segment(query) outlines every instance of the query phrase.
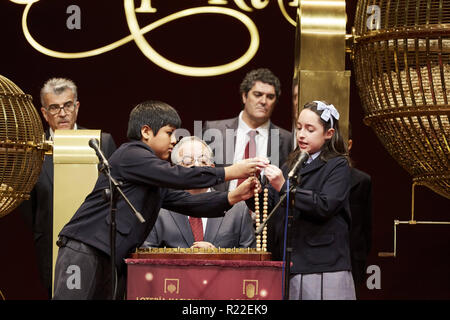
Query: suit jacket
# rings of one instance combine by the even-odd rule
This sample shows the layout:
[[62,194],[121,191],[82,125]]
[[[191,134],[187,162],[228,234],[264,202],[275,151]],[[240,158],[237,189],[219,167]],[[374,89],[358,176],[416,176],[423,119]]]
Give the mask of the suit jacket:
[[[231,165],[234,159],[234,153],[236,142],[236,132],[239,122],[239,117],[234,117],[236,118],[214,121],[206,121],[204,126],[203,139],[212,146],[215,153],[215,161],[217,166],[227,165]],[[280,166],[285,163],[289,154],[292,149],[292,137],[290,132],[277,126],[270,122],[267,152],[268,158],[272,159],[270,163]],[[216,190],[227,191],[229,187],[229,181],[224,184],[216,186]],[[216,137],[221,137],[222,141],[215,141]],[[272,145],[272,139],[277,145]],[[278,151],[278,159],[276,156]]]
[[[300,169],[300,182],[295,191],[295,197],[294,218],[291,229],[291,242],[293,250],[291,257],[292,264],[291,273],[313,273],[351,270],[351,265],[349,243],[349,231],[351,223],[349,199],[350,187],[350,170],[347,160],[342,157],[333,158],[325,162],[318,157],[308,165]],[[276,236],[273,244],[268,248],[273,248],[274,258],[280,259],[283,255],[283,248],[285,207],[280,207],[272,218]],[[286,183],[280,193],[269,186],[269,209],[274,207],[286,188]],[[247,205],[252,209],[254,205],[254,199],[247,200]],[[286,165],[282,168],[285,178],[287,177],[288,169]]]
[[350,234],[350,245],[352,261],[352,269],[353,277],[356,283],[363,283],[366,274],[365,269],[366,261],[370,251],[371,247],[372,221],[372,186],[371,177],[367,174],[355,168],[351,168],[351,180],[350,203],[352,218],[352,226]]
[[[121,145],[110,158],[111,174],[121,185],[122,191],[133,205],[142,215],[146,222],[141,224],[124,199],[120,196],[117,202],[116,227],[116,264],[120,269],[124,264],[124,259],[145,241],[156,220],[161,207],[197,217],[214,217],[223,216],[230,207],[227,193],[214,191],[200,194],[192,195],[187,192],[173,189],[206,188],[223,182],[225,173],[223,168],[201,167],[186,168],[181,166],[173,165],[157,157],[153,150],[142,141],[133,141]],[[103,190],[109,187],[109,182],[105,175],[100,175],[94,188],[74,215],[61,231],[60,235],[85,243],[101,251],[110,256],[110,204],[103,198]]]
[[[37,258],[38,268],[42,283],[48,291],[50,298],[51,296],[52,248],[53,240],[53,174],[54,170],[53,165],[53,156],[45,156],[41,171],[38,180],[30,194],[30,199],[24,202],[20,205],[19,210],[27,224],[31,227],[33,233]],[[116,146],[112,136],[108,133],[101,133],[101,149],[107,158],[115,151]],[[46,139],[50,139],[50,133],[48,129],[46,132]],[[81,130],[86,128],[78,127]]]
[[[252,220],[246,209],[246,202],[239,202],[233,206],[230,210],[228,210],[224,217],[208,218],[204,236],[204,240],[211,243],[218,248],[241,248],[256,247],[256,242]],[[144,243],[144,247],[153,247],[188,248],[192,246],[194,242],[194,237],[189,223],[188,216],[161,208],[157,219],[155,225]]]

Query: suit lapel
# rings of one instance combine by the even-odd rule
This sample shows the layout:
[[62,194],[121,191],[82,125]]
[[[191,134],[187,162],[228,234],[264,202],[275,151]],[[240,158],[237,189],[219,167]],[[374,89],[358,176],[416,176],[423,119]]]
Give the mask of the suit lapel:
[[[268,135],[267,152],[267,158],[270,159],[271,159],[272,151],[271,152],[272,146],[271,147],[272,137],[272,129],[276,129],[274,125],[273,125],[271,121],[269,127],[268,131]],[[281,144],[280,138],[279,140],[280,141],[279,143]],[[280,148],[279,148],[280,150],[282,149]],[[281,148],[281,145],[280,146]]]
[[[54,176],[53,157],[52,155],[46,155],[45,154],[44,159],[42,166],[42,171],[45,172],[46,176],[48,179],[50,183],[52,190],[53,188]],[[45,136],[46,140],[50,140],[50,131],[48,128],[45,132]]]
[[54,177],[54,171],[53,160],[53,156],[49,155],[45,156],[43,164],[42,169],[46,174],[47,177],[53,189]]
[[238,128],[239,118],[240,117],[236,117],[231,119],[230,120],[229,122],[225,124],[225,127],[228,129],[236,129]]
[[[223,142],[224,158],[223,160],[225,164],[228,164],[227,160],[230,159],[232,164],[234,160],[235,153],[236,139],[236,131],[238,127],[239,121],[239,117],[235,117],[237,118],[230,119],[230,121],[229,122],[225,124],[225,128],[223,132],[222,131]],[[233,134],[233,144],[229,146],[233,148],[230,151],[227,147],[227,142],[228,138],[227,134],[227,130],[232,130]],[[228,191],[229,187],[230,181],[226,181],[225,184],[225,190]]]
[[308,173],[316,170],[323,166],[325,163],[324,161],[320,159],[320,156],[319,156],[309,164],[305,166],[300,169],[300,175],[302,176],[308,174]]
[[[227,152],[231,153],[230,154],[230,159],[233,161],[235,153],[236,139],[236,131],[238,127],[239,122],[239,118],[237,117],[232,119],[231,118],[230,122],[225,125],[225,132],[223,132],[224,141],[224,145],[225,157],[224,162],[228,161],[227,160]],[[227,138],[228,138],[226,134],[227,130],[232,130],[233,134],[233,144],[231,145],[234,147],[230,150],[227,149],[227,142],[226,144]]]
[[175,213],[171,211],[169,211],[169,212],[178,228],[180,232],[180,233],[186,242],[187,246],[189,247],[193,244],[194,240],[194,239],[188,219],[188,216],[187,216],[180,214]]
[[218,232],[218,231],[223,220],[223,217],[219,217],[215,218],[208,218],[204,237],[204,240],[213,243],[215,242]]
[[[270,122],[269,129],[267,151],[267,158],[271,159],[272,157],[272,147],[271,143],[273,138],[272,136],[273,130],[277,129],[278,131],[278,139],[277,139],[279,144],[278,147],[278,152],[281,150],[283,150],[283,144],[284,142],[282,138],[281,140],[280,130],[279,132],[279,127],[275,126],[272,122]],[[279,167],[283,166],[282,165],[280,157],[280,154],[278,160],[279,161],[278,166]]]

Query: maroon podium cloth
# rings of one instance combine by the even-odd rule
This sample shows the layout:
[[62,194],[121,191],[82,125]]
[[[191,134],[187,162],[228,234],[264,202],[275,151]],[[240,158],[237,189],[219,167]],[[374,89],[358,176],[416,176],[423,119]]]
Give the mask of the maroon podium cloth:
[[238,299],[271,300],[282,300],[282,262],[276,261],[219,260],[199,260],[159,259],[126,259],[128,271],[127,288],[127,300],[161,300],[184,299],[219,300]]

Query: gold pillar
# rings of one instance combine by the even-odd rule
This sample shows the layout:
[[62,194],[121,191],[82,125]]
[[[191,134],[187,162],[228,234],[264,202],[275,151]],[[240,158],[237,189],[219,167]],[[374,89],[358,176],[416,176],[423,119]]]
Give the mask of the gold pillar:
[[53,152],[54,174],[54,194],[53,217],[53,252],[52,275],[52,287],[53,285],[55,266],[58,250],[56,243],[58,235],[64,226],[72,217],[83,202],[86,197],[92,190],[98,177],[98,159],[93,149],[89,147],[88,143],[91,138],[95,138],[100,141],[101,130],[55,130]]
[[300,0],[297,12],[294,81],[298,80],[298,105],[301,110],[304,104],[313,100],[323,100],[333,104],[338,110],[340,114],[340,127],[345,140],[347,140],[348,134],[349,108],[350,80],[350,71],[345,70],[346,38],[346,16],[344,0],[312,0],[304,1]]

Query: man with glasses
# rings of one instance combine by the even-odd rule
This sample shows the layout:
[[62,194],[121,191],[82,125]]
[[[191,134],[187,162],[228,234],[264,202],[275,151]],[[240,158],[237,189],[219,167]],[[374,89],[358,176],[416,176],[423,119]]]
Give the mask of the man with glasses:
[[[53,233],[52,229],[53,217],[53,159],[51,155],[46,155],[43,164],[38,181],[31,192],[30,196],[30,200],[23,202],[20,208],[22,215],[26,221],[31,227],[34,237],[37,260],[41,281],[48,294],[50,299],[52,295],[51,291],[52,253]],[[41,108],[41,112],[49,127],[45,133],[47,140],[53,140],[55,130],[69,130],[86,129],[76,125],[77,117],[80,104],[77,94],[77,88],[72,80],[61,78],[53,78],[46,81],[40,92]],[[116,146],[111,134],[102,132],[101,137],[101,149],[107,158],[115,151]]]
[[[252,220],[246,210],[246,205],[243,201],[234,205],[223,217],[213,218],[195,218],[171,211],[165,209],[161,209],[155,224],[151,232],[144,243],[142,247],[201,248],[239,248],[255,247],[256,244]],[[171,162],[185,167],[200,166],[209,166],[214,167],[213,156],[210,147],[202,140],[194,136],[190,136],[180,140],[173,150],[171,156]],[[185,190],[192,194],[208,192],[208,188],[204,189]]]

